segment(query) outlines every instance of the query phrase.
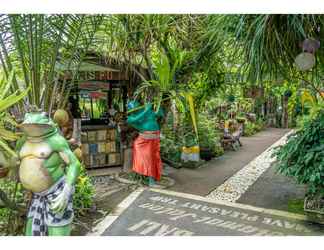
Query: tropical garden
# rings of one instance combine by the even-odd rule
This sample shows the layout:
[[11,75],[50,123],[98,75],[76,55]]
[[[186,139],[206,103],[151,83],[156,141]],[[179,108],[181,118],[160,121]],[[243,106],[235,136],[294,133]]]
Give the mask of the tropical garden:
[[[21,133],[18,127],[25,113],[35,106],[53,116],[55,110],[66,108],[69,97],[78,81],[78,71],[82,63],[90,61],[89,53],[102,54],[107,64],[119,67],[132,75],[128,89],[128,97],[152,102],[155,110],[163,107],[167,115],[162,122],[161,153],[163,161],[174,167],[195,167],[210,159],[221,156],[225,150],[240,150],[236,143],[229,148],[223,137],[225,127],[233,134],[242,128],[242,136],[251,136],[269,126],[295,129],[288,142],[277,151],[278,171],[282,174],[292,177],[299,183],[307,185],[308,189],[306,206],[310,210],[323,211],[324,183],[324,95],[323,73],[324,50],[320,43],[324,37],[324,17],[320,15],[151,15],[0,15],[0,22],[0,186],[0,234],[21,235],[30,194],[22,189],[18,176],[18,156],[15,148]],[[85,216],[92,203],[94,188],[84,168],[77,182],[74,202],[77,216]],[[191,157],[199,152],[199,159]]]

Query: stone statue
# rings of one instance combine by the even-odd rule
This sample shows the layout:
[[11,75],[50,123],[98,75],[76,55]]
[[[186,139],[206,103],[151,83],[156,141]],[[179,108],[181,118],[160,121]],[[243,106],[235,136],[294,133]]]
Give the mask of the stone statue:
[[157,186],[155,182],[160,180],[162,172],[162,162],[160,156],[160,126],[158,122],[159,118],[163,117],[163,113],[161,108],[158,112],[154,111],[151,103],[146,104],[142,109],[137,101],[130,101],[128,105],[129,114],[127,119],[127,123],[134,128],[139,131],[139,136],[135,140],[133,146],[133,171],[144,176],[149,177],[149,186]]
[[59,235],[65,236],[70,235],[72,219],[74,215],[72,198],[74,190],[74,185],[80,171],[80,163],[69,147],[68,142],[61,136],[55,123],[43,112],[32,112],[26,114],[24,120],[20,126],[24,135],[17,143],[17,149],[20,159],[19,178],[24,188],[32,192],[32,198],[27,217],[26,235],[30,236]]

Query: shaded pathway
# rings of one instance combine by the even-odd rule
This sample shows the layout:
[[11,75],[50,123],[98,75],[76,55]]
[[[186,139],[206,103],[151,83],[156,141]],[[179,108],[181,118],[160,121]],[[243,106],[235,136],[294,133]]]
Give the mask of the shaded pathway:
[[213,199],[219,199],[228,201],[232,202],[236,202],[261,176],[272,166],[276,159],[273,155],[277,147],[286,143],[287,139],[294,131],[290,131],[273,144],[258,156],[255,158],[225,182],[210,193],[207,197]]
[[222,156],[205,164],[200,169],[188,169],[184,168],[176,170],[168,175],[175,180],[176,184],[172,187],[170,189],[175,191],[205,196],[217,187],[224,183],[226,180],[232,176],[279,139],[290,130],[284,129],[270,128],[251,137],[243,137],[242,139],[243,147],[236,152],[228,151]]

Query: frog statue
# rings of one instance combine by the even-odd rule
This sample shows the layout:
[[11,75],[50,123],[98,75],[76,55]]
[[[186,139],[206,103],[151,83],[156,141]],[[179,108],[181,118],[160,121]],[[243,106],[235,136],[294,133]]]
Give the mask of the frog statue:
[[17,150],[20,158],[19,177],[20,181],[25,189],[32,192],[32,198],[27,216],[26,235],[31,236],[56,236],[54,235],[65,236],[70,235],[71,229],[71,225],[74,215],[72,198],[74,191],[74,185],[80,171],[80,163],[69,147],[68,143],[60,133],[56,124],[49,118],[45,112],[30,112],[25,115],[24,120],[19,126],[25,135],[17,142]]

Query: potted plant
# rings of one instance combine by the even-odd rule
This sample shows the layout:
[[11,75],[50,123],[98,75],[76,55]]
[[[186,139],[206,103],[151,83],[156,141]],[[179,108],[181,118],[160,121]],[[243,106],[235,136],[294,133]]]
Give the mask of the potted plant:
[[200,158],[207,161],[211,160],[212,158],[216,156],[213,152],[211,148],[212,148],[212,145],[200,144]]

